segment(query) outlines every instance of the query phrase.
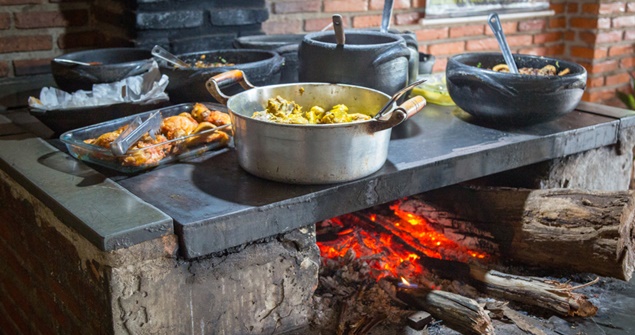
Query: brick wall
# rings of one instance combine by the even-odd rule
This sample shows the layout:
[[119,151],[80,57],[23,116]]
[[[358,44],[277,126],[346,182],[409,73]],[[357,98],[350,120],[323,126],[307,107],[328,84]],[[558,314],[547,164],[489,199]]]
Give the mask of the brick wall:
[[[206,34],[207,29],[191,27],[182,41],[176,41],[168,29],[158,33],[144,30],[134,31],[139,22],[138,12],[131,8],[133,1],[119,0],[72,1],[54,0],[0,0],[0,79],[48,72],[48,62],[52,57],[74,49],[124,45],[141,36],[149,43],[180,45],[182,50],[190,50],[197,45],[187,38]],[[629,91],[630,75],[635,66],[633,44],[635,40],[635,2],[614,0],[581,0],[577,1],[551,0],[551,7],[555,12],[554,16],[503,21],[503,25],[513,52],[536,54],[565,58],[581,63],[589,72],[588,87],[583,99],[592,102],[602,102],[622,107],[615,97],[615,90]],[[379,27],[384,0],[266,0],[267,15],[259,11],[244,11],[238,18],[266,19],[261,29],[269,34],[310,32],[320,30],[331,22],[331,14],[342,14],[347,28]],[[420,26],[419,21],[424,15],[425,0],[395,0],[392,28],[416,32],[421,51],[437,56],[434,72],[444,71],[447,58],[455,53],[478,51],[498,51],[497,45],[486,23]],[[149,12],[166,1],[137,0],[139,4]],[[214,45],[227,46],[227,35],[224,41],[209,39],[207,43],[199,44],[208,48]],[[178,10],[187,11],[190,1],[179,1]],[[260,27],[256,24],[247,29],[245,34],[258,33]],[[254,6],[255,0],[241,0],[232,2]],[[225,27],[220,33],[230,34],[237,29]],[[220,9],[210,11],[209,15],[223,13]],[[151,15],[143,22],[152,26]],[[192,17],[182,24],[193,24]]]
[[0,171],[0,230],[0,330],[1,334],[111,334],[113,327],[109,322],[112,318],[111,303],[108,299],[109,288],[102,268],[99,264],[82,260],[75,245],[49,222],[42,218],[43,209],[33,205],[34,202],[19,195],[21,188]]

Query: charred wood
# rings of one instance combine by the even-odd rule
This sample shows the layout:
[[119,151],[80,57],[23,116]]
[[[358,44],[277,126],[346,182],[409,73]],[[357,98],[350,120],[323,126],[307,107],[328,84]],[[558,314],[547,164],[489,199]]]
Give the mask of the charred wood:
[[491,320],[487,313],[475,300],[449,292],[417,287],[418,288],[399,287],[396,294],[397,298],[410,306],[422,309],[426,311],[436,318],[445,322],[447,326],[463,334],[472,335],[494,334],[494,329],[491,323]]

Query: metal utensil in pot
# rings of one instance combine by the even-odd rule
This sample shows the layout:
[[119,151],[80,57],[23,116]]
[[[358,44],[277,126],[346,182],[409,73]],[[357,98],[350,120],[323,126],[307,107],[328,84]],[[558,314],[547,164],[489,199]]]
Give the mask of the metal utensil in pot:
[[389,117],[348,123],[326,124],[284,124],[260,120],[252,117],[254,112],[264,110],[269,99],[279,96],[306,108],[313,106],[331,106],[342,104],[348,106],[350,112],[364,112],[369,115],[373,115],[383,107],[392,97],[383,92],[365,87],[352,85],[309,82],[255,87],[229,97],[221,93],[218,88],[232,81],[242,83],[243,87],[249,87],[248,83],[241,70],[226,71],[209,79],[206,84],[208,91],[219,101],[227,105],[234,129],[234,144],[240,166],[248,172],[265,179],[295,184],[324,184],[350,181],[370,175],[380,169],[386,162],[392,128],[415,114],[425,106],[425,100],[420,96],[414,97],[395,108]]
[[191,67],[191,66],[176,56],[165,49],[157,45],[155,45],[151,51],[151,54],[155,57],[168,62],[173,65],[177,67],[187,68]]

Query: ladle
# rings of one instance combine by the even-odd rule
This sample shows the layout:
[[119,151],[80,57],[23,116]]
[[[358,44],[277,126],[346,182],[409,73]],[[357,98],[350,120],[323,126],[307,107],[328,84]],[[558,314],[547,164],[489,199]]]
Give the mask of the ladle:
[[101,65],[103,63],[99,62],[83,62],[74,60],[59,58],[57,58],[53,61],[60,63],[64,63],[76,65],[89,66]]
[[176,66],[177,67],[181,67],[188,68],[191,66],[185,62],[163,48],[158,45],[155,45],[151,51],[151,54],[156,57],[166,61]]
[[378,119],[384,116],[391,111],[393,106],[395,102],[401,98],[401,96],[416,86],[421,84],[428,79],[421,79],[414,82],[395,93],[391,98],[373,118]]
[[384,5],[380,30],[380,32],[385,33],[387,33],[389,29],[392,13],[394,0],[385,0]]
[[345,43],[345,35],[343,30],[342,21],[342,16],[338,14],[336,14],[332,16],[332,20],[334,32],[335,33],[336,43],[339,45],[344,45]]
[[497,13],[491,13],[488,18],[488,23],[497,40],[505,61],[511,73],[518,73],[518,69],[514,60],[510,49],[505,37],[499,17]]

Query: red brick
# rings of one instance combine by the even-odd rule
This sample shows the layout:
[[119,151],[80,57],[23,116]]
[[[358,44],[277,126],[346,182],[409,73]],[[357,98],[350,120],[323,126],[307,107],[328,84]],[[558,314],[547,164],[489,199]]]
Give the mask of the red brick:
[[[411,6],[410,1],[408,0],[396,0],[393,5],[393,9],[407,9],[416,7],[416,5]],[[385,1],[383,0],[370,0],[369,3],[369,10],[382,10],[384,6]]]
[[[508,35],[516,32],[517,31],[518,23],[513,21],[509,22],[502,22],[501,25],[504,32]],[[493,36],[493,31],[492,33],[491,29],[487,28],[485,31],[486,35]]]
[[556,29],[557,28],[565,28],[567,22],[565,17],[561,17],[559,18],[553,18],[548,20],[548,27]]
[[484,33],[485,25],[468,25],[470,26],[452,27],[450,29],[449,34],[451,38],[458,38],[462,37],[469,36],[483,35]]
[[548,33],[543,33],[535,34],[533,37],[533,43],[536,44],[543,44],[552,42],[561,41],[565,35],[561,32],[550,32]]
[[430,41],[448,38],[449,34],[449,28],[445,27],[445,28],[426,29],[416,30],[415,33],[419,41]]
[[556,57],[564,54],[565,50],[565,45],[563,44],[556,44],[558,45],[553,45],[546,48],[546,51],[545,56],[547,56]]
[[57,44],[58,47],[63,50],[66,49],[71,49],[85,47],[90,47],[97,46],[102,37],[99,32],[95,31],[83,31],[81,32],[63,33],[58,37]]
[[540,30],[544,30],[547,24],[545,19],[534,19],[536,20],[523,21],[518,23],[518,31],[520,32],[533,31]]
[[8,63],[4,61],[0,61],[0,77],[7,77],[9,73],[9,63]]
[[433,66],[432,71],[433,72],[445,72],[445,70],[447,66],[447,58],[441,57],[442,58],[437,57]]
[[268,20],[262,23],[262,28],[265,33],[270,34],[286,34],[297,33],[298,31],[302,31],[302,20],[277,21]]
[[428,48],[429,53],[436,56],[441,55],[452,55],[466,51],[465,50],[465,42],[448,42],[450,43],[445,43],[433,44],[429,45]]
[[48,35],[35,35],[31,36],[14,36],[0,37],[0,53],[5,53],[26,51],[49,50],[52,48],[52,37]]
[[355,28],[367,28],[378,27],[381,25],[381,21],[382,19],[381,15],[362,15],[360,16],[356,16],[352,18],[352,27]]
[[624,34],[624,40],[635,40],[635,30],[626,30]]
[[581,40],[589,44],[604,43],[616,43],[622,41],[623,31],[619,30],[613,30],[615,31],[601,32],[597,33],[586,31],[579,32],[579,36]]
[[605,61],[592,64],[590,67],[586,67],[589,74],[604,73],[616,70],[618,67],[618,61],[614,59],[610,59]]
[[412,8],[425,8],[426,4],[426,0],[412,0]]
[[600,32],[597,36],[596,44],[597,43],[616,43],[622,41],[623,37],[623,31],[619,30],[613,30],[615,31],[604,32]]
[[492,38],[488,38],[486,39],[474,40],[470,40],[466,42],[466,46],[465,49],[468,51],[487,51],[496,50],[499,48],[496,39]]
[[[332,19],[330,18],[322,18],[320,19],[307,19],[304,24],[304,30],[310,32],[323,30],[322,29],[332,23]],[[349,20],[345,17],[343,17],[343,25],[345,28],[349,26],[350,25],[346,22]]]
[[318,12],[321,8],[321,2],[316,0],[310,1],[288,1],[276,2],[272,3],[272,9],[273,13],[278,14],[296,13],[309,12]]
[[347,12],[353,12],[357,11],[359,12],[368,10],[368,2],[364,0],[324,0],[324,12],[328,13]]
[[587,86],[588,88],[601,87],[605,86],[604,79],[603,75],[598,77],[592,78],[591,77],[587,78]]
[[630,13],[631,12],[635,12],[635,3],[633,2],[628,2],[626,6],[626,11]]
[[567,11],[567,13],[578,13],[578,12],[580,8],[577,3],[573,2],[569,2],[566,9]]
[[586,47],[572,46],[570,50],[572,56],[577,57],[589,59],[598,59],[606,57],[608,52],[606,48],[602,48],[596,49]]
[[606,85],[608,85],[612,86],[627,83],[630,81],[630,75],[627,73],[621,73],[612,75],[606,77]]
[[552,3],[550,5],[550,9],[554,11],[556,15],[564,13],[565,9],[565,4],[563,3],[553,3],[553,0]]
[[544,47],[533,47],[531,48],[522,48],[518,50],[518,53],[524,54],[535,55],[543,55],[543,56],[547,54],[548,48]]
[[612,26],[616,28],[627,27],[631,27],[635,26],[635,16],[623,16],[621,17],[616,17],[612,19]]
[[599,4],[595,3],[583,3],[581,8],[583,13],[593,14],[597,14],[599,12],[600,6]]
[[630,68],[635,67],[635,57],[628,57],[620,59],[620,67],[623,68]]
[[65,27],[86,25],[88,22],[88,12],[85,10],[67,10],[69,11],[35,12],[20,12],[14,14],[16,28],[25,29],[39,28],[58,27]]
[[607,17],[603,18],[599,18],[598,21],[597,28],[602,29],[607,29],[611,28],[611,19]]
[[583,95],[583,99],[584,101],[593,102],[601,102],[605,100],[611,99],[614,97],[615,93],[612,88],[611,89],[597,90],[586,90],[584,94]]
[[571,27],[575,28],[594,29],[598,27],[598,19],[594,18],[582,17],[574,17],[569,20]]
[[506,38],[508,43],[511,47],[516,46],[526,46],[531,44],[533,39],[532,35],[515,35],[511,36],[507,36]]
[[575,31],[567,30],[569,31],[565,31],[564,35],[564,39],[567,41],[575,41],[577,40],[576,36],[577,36]]
[[609,3],[605,2],[600,4],[598,12],[600,15],[613,14],[617,14],[625,12],[625,3],[621,2],[617,2]]
[[14,67],[16,76],[27,76],[39,74],[45,74],[51,72],[50,65],[50,59],[49,58],[45,59],[36,59],[18,60],[14,60]]
[[608,55],[612,57],[615,56],[623,55],[628,54],[634,54],[635,50],[633,46],[629,44],[630,45],[618,45],[609,47]]
[[9,14],[10,13],[0,13],[0,30],[2,30],[9,29],[11,26],[11,18]]
[[421,14],[420,12],[410,11],[411,12],[401,13],[397,13],[394,18],[394,24],[398,26],[401,25],[413,25],[418,24],[418,23],[421,18]]

